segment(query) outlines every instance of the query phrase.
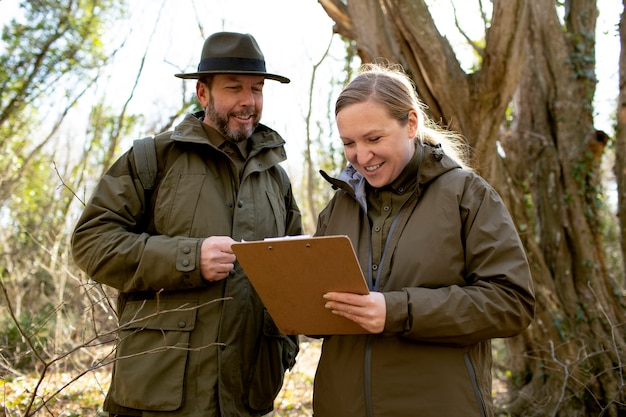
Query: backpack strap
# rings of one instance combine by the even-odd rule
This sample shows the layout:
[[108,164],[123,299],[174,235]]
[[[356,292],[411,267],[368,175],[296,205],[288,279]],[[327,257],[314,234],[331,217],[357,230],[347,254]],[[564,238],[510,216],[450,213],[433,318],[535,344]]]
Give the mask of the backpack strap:
[[171,136],[171,132],[164,132],[154,137],[150,136],[133,140],[133,149],[135,164],[135,169],[144,191],[145,205],[141,220],[143,229],[149,233],[156,233],[153,215],[154,206],[157,195],[157,190],[160,180],[168,171],[183,151],[171,141],[158,139],[167,139]]
[[155,188],[157,176],[157,157],[155,145],[155,141],[153,136],[149,136],[141,139],[135,139],[133,142],[136,169],[140,180],[145,190],[151,190]]

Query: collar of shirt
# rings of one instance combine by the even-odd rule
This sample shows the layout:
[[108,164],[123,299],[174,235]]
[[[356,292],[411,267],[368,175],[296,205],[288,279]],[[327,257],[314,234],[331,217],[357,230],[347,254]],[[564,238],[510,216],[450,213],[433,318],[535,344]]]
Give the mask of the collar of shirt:
[[205,123],[201,123],[210,143],[225,153],[236,162],[246,162],[248,155],[248,140],[237,142],[230,141],[226,139],[215,129]]

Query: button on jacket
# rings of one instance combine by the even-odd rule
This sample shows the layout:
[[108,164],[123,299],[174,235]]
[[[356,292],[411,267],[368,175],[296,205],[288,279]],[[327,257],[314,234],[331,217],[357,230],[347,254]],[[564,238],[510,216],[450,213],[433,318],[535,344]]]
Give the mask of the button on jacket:
[[523,247],[511,218],[500,197],[485,181],[472,171],[463,169],[435,146],[417,146],[415,156],[397,181],[375,192],[351,165],[337,178],[326,177],[338,190],[328,205],[320,214],[316,236],[345,234],[350,237],[371,289],[382,292],[386,302],[386,320],[383,333],[374,335],[335,335],[324,338],[321,357],[316,374],[314,390],[314,417],[354,416],[371,417],[390,417],[493,416],[491,398],[491,362],[490,339],[517,335],[529,325],[534,315],[534,296],[529,268]]
[[298,344],[279,333],[238,263],[228,279],[212,283],[205,282],[201,277],[199,266],[200,247],[205,236],[227,235],[236,240],[258,240],[268,237],[301,234],[301,217],[285,173],[278,164],[285,160],[284,140],[272,130],[261,124],[250,139],[249,157],[239,176],[235,165],[227,155],[210,143],[201,121],[189,114],[173,131],[156,136],[156,146],[159,171],[158,187],[153,192],[145,192],[138,177],[132,149],[121,157],[100,180],[74,231],[72,249],[76,263],[94,280],[119,290],[118,315],[121,327],[112,384],[105,402],[105,412],[149,416],[157,415],[212,416],[219,412],[223,416],[258,416],[269,412],[282,383],[284,370],[293,365]]

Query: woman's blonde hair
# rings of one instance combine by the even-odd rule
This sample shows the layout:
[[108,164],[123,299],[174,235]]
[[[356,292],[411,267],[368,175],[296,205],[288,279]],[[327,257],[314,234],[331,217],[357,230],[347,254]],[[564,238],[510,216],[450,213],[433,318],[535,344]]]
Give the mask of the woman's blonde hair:
[[403,126],[407,124],[410,110],[415,110],[418,114],[418,126],[416,139],[423,143],[434,145],[440,144],[447,155],[454,159],[465,168],[469,168],[468,147],[460,134],[442,127],[435,123],[425,112],[427,107],[419,98],[416,92],[414,83],[399,64],[366,63],[361,66],[356,76],[341,92],[335,104],[335,116],[346,106],[367,101],[371,99],[384,106],[391,117],[398,121]]

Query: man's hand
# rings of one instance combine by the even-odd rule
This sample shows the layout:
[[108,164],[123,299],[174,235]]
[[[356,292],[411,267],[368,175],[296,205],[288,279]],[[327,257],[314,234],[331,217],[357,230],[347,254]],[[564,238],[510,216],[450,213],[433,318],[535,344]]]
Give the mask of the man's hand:
[[345,317],[353,321],[371,333],[380,333],[384,330],[384,326],[386,317],[386,304],[383,294],[379,292],[371,292],[366,295],[362,295],[350,293],[331,292],[323,295],[327,301],[325,307],[329,309],[335,314]]
[[221,280],[227,277],[233,268],[236,257],[230,246],[236,241],[227,236],[211,236],[204,240],[201,247],[200,260],[200,270],[203,279],[211,282]]

